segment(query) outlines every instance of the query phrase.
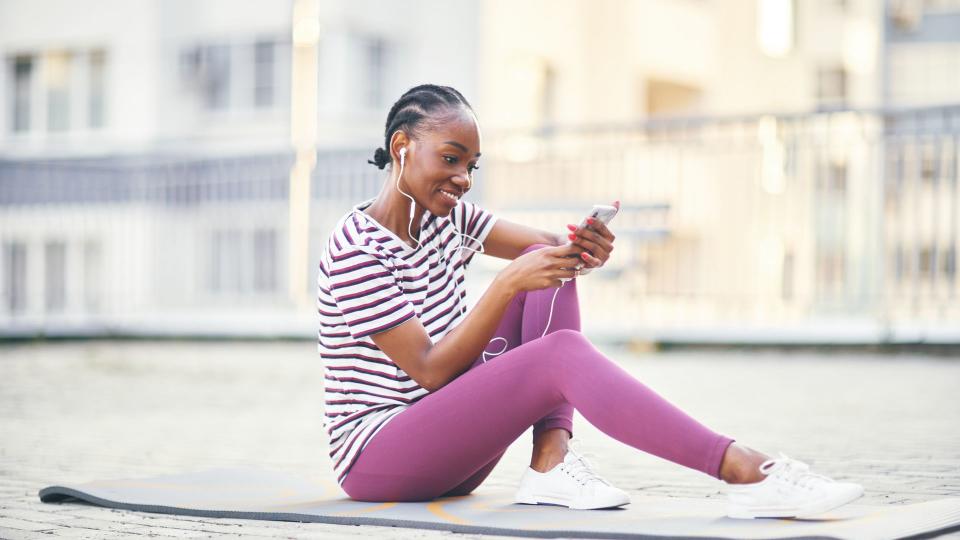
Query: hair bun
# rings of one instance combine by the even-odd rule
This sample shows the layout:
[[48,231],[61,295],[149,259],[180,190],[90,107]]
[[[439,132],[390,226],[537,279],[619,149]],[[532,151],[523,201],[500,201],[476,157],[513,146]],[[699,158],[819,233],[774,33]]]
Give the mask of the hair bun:
[[373,160],[368,160],[368,162],[376,166],[381,170],[385,168],[387,164],[391,163],[391,158],[389,154],[382,148],[377,148],[375,151]]

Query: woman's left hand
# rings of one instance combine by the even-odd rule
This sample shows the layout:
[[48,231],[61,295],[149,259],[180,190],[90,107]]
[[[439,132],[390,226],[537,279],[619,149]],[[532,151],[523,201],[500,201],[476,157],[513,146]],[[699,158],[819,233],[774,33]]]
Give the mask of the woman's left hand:
[[571,232],[567,238],[581,250],[580,257],[585,267],[596,268],[603,266],[609,258],[614,246],[615,235],[599,220],[588,218],[588,222],[584,228],[578,228],[573,225],[566,225]]

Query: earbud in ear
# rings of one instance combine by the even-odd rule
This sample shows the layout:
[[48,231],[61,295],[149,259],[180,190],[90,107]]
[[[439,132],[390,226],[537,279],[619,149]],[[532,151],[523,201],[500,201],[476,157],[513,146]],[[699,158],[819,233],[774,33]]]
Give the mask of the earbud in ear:
[[401,149],[400,147],[399,153],[400,159],[403,160],[407,151],[406,147],[402,147]]

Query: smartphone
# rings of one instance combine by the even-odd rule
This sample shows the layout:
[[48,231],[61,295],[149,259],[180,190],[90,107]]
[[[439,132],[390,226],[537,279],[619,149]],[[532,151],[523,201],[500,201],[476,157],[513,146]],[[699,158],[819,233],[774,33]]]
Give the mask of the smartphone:
[[617,215],[619,208],[611,205],[594,205],[587,217],[580,223],[580,228],[586,227],[588,218],[593,218],[602,222],[606,225]]
[[[619,210],[619,207],[610,205],[594,205],[586,218],[581,223],[579,228],[583,228],[587,226],[587,219],[590,218],[600,221],[606,225],[616,216]],[[585,275],[590,272],[593,268],[584,268],[583,262],[578,262],[576,268],[580,271],[580,275]],[[568,279],[563,279],[560,281],[564,282],[569,281]]]

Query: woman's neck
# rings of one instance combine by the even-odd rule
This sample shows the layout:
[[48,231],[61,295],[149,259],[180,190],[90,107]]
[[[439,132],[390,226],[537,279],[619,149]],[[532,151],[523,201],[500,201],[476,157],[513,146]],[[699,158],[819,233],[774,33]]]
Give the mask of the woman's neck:
[[405,242],[410,245],[416,245],[419,234],[420,225],[424,211],[423,207],[418,204],[415,209],[413,223],[410,225],[410,199],[397,191],[396,182],[392,174],[385,183],[377,197],[363,212],[370,216],[383,226],[387,228]]

